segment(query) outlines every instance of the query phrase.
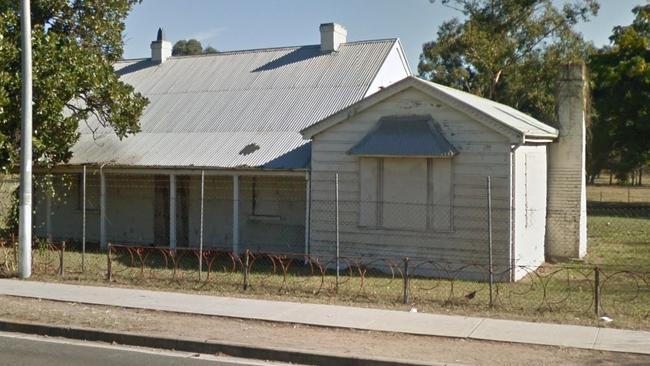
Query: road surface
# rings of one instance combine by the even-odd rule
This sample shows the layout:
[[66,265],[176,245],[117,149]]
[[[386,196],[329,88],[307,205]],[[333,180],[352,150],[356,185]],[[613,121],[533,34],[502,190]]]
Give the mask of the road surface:
[[260,361],[208,355],[199,355],[190,353],[111,345],[103,343],[88,342],[11,333],[0,332],[0,365],[33,366],[51,365],[80,366],[94,365],[99,366],[144,365],[166,366],[171,365],[194,366],[244,366],[279,365]]

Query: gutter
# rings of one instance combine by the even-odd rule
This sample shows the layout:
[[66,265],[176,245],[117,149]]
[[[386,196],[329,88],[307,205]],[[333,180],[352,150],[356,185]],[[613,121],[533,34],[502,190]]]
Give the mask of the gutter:
[[433,365],[443,366],[439,363],[425,363],[382,358],[364,358],[352,355],[335,355],[303,350],[254,345],[223,341],[208,340],[192,338],[181,338],[156,336],[127,332],[116,332],[86,328],[59,326],[40,323],[32,323],[0,320],[0,331],[58,337],[95,342],[116,343],[122,345],[160,349],[170,349],[187,352],[207,354],[222,354],[242,358],[311,365],[340,366],[359,366],[363,365],[372,366],[410,366]]

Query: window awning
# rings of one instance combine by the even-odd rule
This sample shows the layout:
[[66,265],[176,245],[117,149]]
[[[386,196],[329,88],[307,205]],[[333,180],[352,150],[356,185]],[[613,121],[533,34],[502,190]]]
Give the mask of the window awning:
[[380,119],[375,128],[368,133],[364,138],[347,152],[352,155],[367,156],[390,156],[450,158],[457,154],[456,148],[450,143],[445,138],[429,116],[410,116],[406,117],[385,117]]

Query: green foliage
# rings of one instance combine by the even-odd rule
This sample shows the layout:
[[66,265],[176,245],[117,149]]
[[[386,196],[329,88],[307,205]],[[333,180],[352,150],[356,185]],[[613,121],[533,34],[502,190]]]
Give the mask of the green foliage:
[[610,38],[611,44],[592,55],[590,59],[592,98],[595,111],[593,119],[592,135],[589,147],[590,156],[588,168],[590,176],[594,177],[602,168],[610,168],[620,177],[624,177],[633,170],[645,165],[650,158],[650,82],[650,5],[636,6],[633,10],[636,17],[631,25],[615,27]]
[[585,21],[599,10],[596,0],[583,0],[570,3],[561,8],[556,7],[551,0],[440,0],[442,4],[458,10],[465,16],[465,20],[453,19],[442,24],[438,31],[436,40],[424,44],[418,67],[420,75],[427,79],[501,102],[528,113],[544,121],[555,122],[555,81],[558,76],[558,64],[585,59],[590,48],[572,28],[580,21]]
[[15,185],[6,197],[2,198],[6,200],[3,204],[8,208],[3,207],[6,211],[3,213],[6,214],[2,218],[0,234],[6,237],[10,237],[10,233],[17,233],[19,226],[19,186]]
[[214,54],[219,52],[218,50],[211,46],[209,46],[205,48],[204,51],[205,54]]
[[201,42],[195,39],[190,39],[188,40],[180,40],[175,43],[172,50],[172,55],[177,56],[194,55],[218,53],[218,50],[210,46],[203,49]]
[[[120,81],[111,65],[122,57],[122,33],[124,29],[124,20],[128,13],[141,0],[32,0],[33,88],[34,103],[33,120],[34,129],[33,152],[36,165],[48,167],[67,161],[71,156],[70,149],[79,137],[77,130],[81,123],[112,128],[119,138],[123,138],[140,130],[139,119],[148,101],[129,85]],[[0,169],[5,173],[15,172],[19,164],[21,80],[20,12],[19,1],[9,0],[0,0],[0,122]]]

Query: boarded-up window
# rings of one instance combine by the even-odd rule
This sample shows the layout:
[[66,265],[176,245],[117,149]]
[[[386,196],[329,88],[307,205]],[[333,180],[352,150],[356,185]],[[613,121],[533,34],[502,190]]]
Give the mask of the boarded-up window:
[[429,190],[430,196],[429,227],[436,231],[447,231],[451,230],[452,220],[452,199],[453,195],[452,188],[452,159],[429,159]]
[[452,159],[398,158],[377,158],[361,157],[360,162],[360,213],[359,222],[361,226],[405,229],[447,231],[451,230],[452,220]]
[[379,172],[381,159],[377,158],[360,158],[360,182],[361,186],[360,207],[360,216],[359,220],[361,226],[368,226],[372,227],[379,226],[378,215]]
[[414,158],[385,158],[383,169],[383,207],[382,211],[383,217],[383,226],[389,228],[427,229],[427,212],[426,208],[427,198],[427,160]]

